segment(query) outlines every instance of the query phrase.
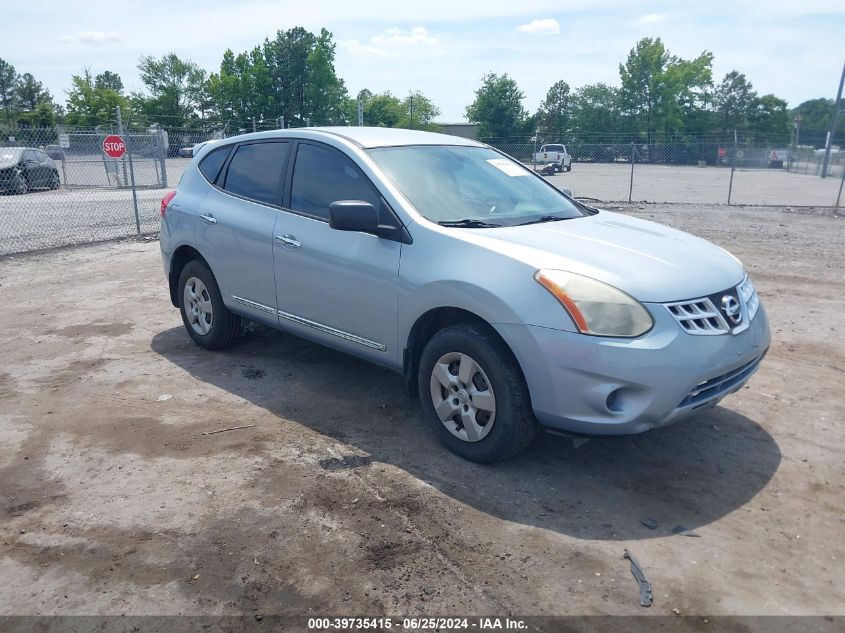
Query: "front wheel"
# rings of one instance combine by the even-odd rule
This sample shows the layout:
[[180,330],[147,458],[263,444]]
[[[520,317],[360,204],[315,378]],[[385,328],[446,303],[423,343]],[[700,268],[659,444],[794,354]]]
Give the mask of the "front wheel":
[[18,173],[15,180],[14,186],[14,190],[16,194],[21,195],[26,194],[29,190],[28,183],[23,173]]
[[206,349],[215,350],[230,346],[236,339],[240,331],[241,322],[239,317],[230,312],[225,306],[215,278],[205,263],[199,260],[191,260],[181,271],[178,286],[179,306],[184,325],[188,333],[197,344]]
[[462,324],[449,327],[435,334],[427,344],[420,358],[418,384],[423,410],[432,428],[442,443],[453,452],[470,461],[488,463],[511,456],[526,448],[537,433],[537,424],[531,409],[528,390],[515,358],[499,338],[487,327],[475,324]]
[[56,171],[54,171],[51,176],[50,181],[50,190],[59,190],[61,183],[59,173]]

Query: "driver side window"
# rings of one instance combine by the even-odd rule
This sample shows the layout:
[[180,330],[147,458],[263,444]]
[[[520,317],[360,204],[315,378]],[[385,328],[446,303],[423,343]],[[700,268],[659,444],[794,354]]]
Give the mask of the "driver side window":
[[381,197],[369,180],[350,159],[336,151],[315,145],[301,143],[298,148],[291,187],[291,208],[296,211],[322,219],[328,219],[330,203],[341,200],[360,200],[371,203],[378,210],[381,205]]

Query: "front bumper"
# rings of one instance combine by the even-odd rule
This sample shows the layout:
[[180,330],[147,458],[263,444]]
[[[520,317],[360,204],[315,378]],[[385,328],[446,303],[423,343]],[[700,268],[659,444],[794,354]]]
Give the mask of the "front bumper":
[[727,395],[741,388],[757,369],[770,344],[771,338],[766,312],[762,305],[747,329],[735,335],[702,336],[685,333],[663,305],[647,305],[654,318],[655,326],[648,334],[636,339],[603,338],[528,325],[496,325],[497,330],[515,353],[527,381],[535,414],[542,425],[557,430],[588,435],[633,434],[666,425],[695,411],[714,406]]

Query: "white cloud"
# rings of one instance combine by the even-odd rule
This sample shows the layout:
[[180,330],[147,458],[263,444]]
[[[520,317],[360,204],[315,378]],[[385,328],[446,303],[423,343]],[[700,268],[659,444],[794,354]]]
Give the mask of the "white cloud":
[[556,35],[560,33],[560,26],[556,19],[550,18],[548,19],[536,19],[527,24],[520,25],[517,30],[521,32],[536,34]]
[[65,35],[59,38],[61,42],[73,44],[88,44],[97,46],[106,44],[123,42],[121,36],[114,32],[108,32],[94,31],[86,30],[73,35]]
[[660,23],[666,21],[668,15],[660,13],[662,14],[648,14],[640,16],[639,20],[638,20],[640,24],[651,24]]
[[385,50],[374,46],[363,44],[359,41],[354,39],[338,41],[338,44],[342,49],[352,55],[362,57],[388,57],[392,55]]
[[370,40],[372,44],[384,46],[397,45],[403,46],[414,45],[433,45],[437,43],[438,39],[428,33],[426,28],[418,26],[406,31],[399,28],[389,28],[382,33],[373,36]]

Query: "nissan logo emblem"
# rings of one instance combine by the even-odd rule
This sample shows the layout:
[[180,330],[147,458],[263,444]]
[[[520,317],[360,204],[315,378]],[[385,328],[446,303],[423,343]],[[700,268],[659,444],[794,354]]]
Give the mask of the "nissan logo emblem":
[[739,324],[742,318],[740,305],[736,298],[731,295],[724,295],[721,300],[721,307],[726,317],[735,325]]

